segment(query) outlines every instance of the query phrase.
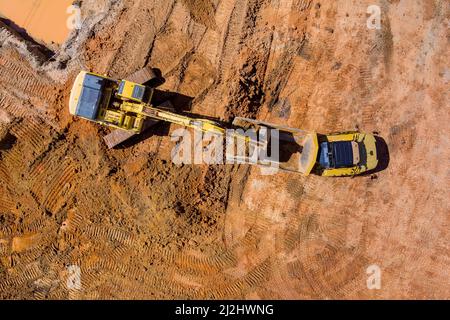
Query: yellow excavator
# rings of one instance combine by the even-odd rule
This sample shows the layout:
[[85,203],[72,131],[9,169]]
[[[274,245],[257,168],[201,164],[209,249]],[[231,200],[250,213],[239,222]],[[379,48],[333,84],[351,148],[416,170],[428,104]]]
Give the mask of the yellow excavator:
[[[141,133],[161,120],[197,130],[223,136],[227,135],[227,129],[220,124],[210,120],[196,118],[176,113],[169,102],[156,106],[152,105],[152,99],[154,92],[154,88],[144,85],[154,79],[155,75],[150,67],[146,67],[127,77],[127,80],[116,80],[97,74],[84,71],[80,72],[75,81],[71,93],[69,105],[69,110],[72,115],[116,129],[104,138],[107,146],[111,149],[126,141],[135,135]],[[324,135],[245,118],[235,118],[233,122],[233,128],[245,130],[252,129],[257,133],[264,129],[277,131],[279,139],[280,157],[276,164],[277,168],[285,171],[298,172],[307,175],[313,173],[324,176],[354,176],[375,169],[378,163],[376,148],[376,139],[373,135],[356,132],[350,132],[328,135]],[[235,133],[235,138],[242,139],[246,142],[261,147],[259,142],[242,133]],[[268,158],[259,159],[255,164],[272,167],[274,163]],[[270,148],[271,142],[267,140],[263,147]],[[267,155],[267,150],[262,154]]]
[[154,89],[143,84],[156,78],[151,68],[144,68],[129,76],[127,80],[118,81],[101,75],[84,71],[80,72],[76,79],[71,92],[69,106],[70,114],[117,129],[103,139],[111,149],[160,121],[165,121],[207,132],[216,132],[222,135],[226,130],[214,122],[202,119],[194,119],[174,113],[170,102],[164,103],[156,108],[151,105]]

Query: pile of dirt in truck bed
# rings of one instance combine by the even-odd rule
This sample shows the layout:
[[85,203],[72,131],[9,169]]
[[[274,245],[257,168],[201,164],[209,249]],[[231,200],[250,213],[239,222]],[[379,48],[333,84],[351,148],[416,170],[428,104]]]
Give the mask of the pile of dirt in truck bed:
[[[449,141],[447,137],[449,96],[448,34],[449,4],[445,1],[424,1],[210,0],[124,1],[81,1],[84,28],[73,32],[65,44],[52,53],[0,24],[0,297],[36,299],[113,298],[262,298],[449,298]],[[101,139],[109,130],[69,115],[68,100],[74,77],[83,69],[117,78],[123,78],[146,65],[159,69],[165,81],[160,89],[174,92],[172,98],[179,108],[227,122],[239,115],[323,133],[360,129],[365,132],[377,131],[387,144],[390,160],[385,156],[386,169],[373,176],[334,179],[285,173],[264,176],[257,167],[242,165],[175,165],[171,160],[172,141],[169,133],[178,127],[160,124],[151,133],[115,150],[108,150]],[[368,6],[376,4],[381,10],[381,29],[367,28]],[[382,288],[371,290],[367,284],[379,266]],[[81,277],[81,286],[67,284],[78,273]]]

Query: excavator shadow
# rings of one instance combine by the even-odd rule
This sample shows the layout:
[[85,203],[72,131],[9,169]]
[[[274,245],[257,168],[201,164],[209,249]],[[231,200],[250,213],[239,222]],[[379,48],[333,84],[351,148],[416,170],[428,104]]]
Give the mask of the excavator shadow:
[[51,61],[56,54],[45,46],[39,43],[28,34],[27,30],[19,26],[13,21],[4,17],[0,17],[0,26],[4,25],[12,32],[19,36],[24,40],[25,40],[26,44],[31,51],[38,54],[38,56],[44,60]]
[[156,88],[160,86],[166,82],[165,78],[163,77],[162,72],[160,69],[156,68],[152,68],[153,73],[156,77],[142,84],[153,88]]

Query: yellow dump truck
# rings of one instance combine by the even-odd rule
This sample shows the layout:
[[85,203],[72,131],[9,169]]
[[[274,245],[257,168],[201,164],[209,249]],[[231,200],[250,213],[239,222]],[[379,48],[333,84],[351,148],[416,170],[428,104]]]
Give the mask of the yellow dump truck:
[[[152,105],[153,88],[143,84],[155,77],[150,68],[145,68],[130,76],[125,80],[116,80],[100,75],[84,71],[77,76],[70,96],[69,109],[71,114],[116,129],[104,139],[110,149],[114,147],[159,121],[165,121],[198,130],[225,136],[227,131],[224,127],[213,121],[195,118],[175,113],[169,105],[156,107]],[[354,176],[375,169],[378,163],[375,137],[373,135],[354,132],[324,135],[245,118],[236,118],[233,122],[233,128],[245,130],[252,129],[259,133],[262,129],[277,130],[279,145],[279,158],[275,166],[282,170],[301,173],[305,175],[314,174],[325,176]],[[234,137],[244,139],[247,143],[255,145],[259,148],[269,148],[272,142],[268,141],[263,145],[258,141],[249,140],[248,136],[238,134]],[[260,159],[255,164],[263,166],[274,166],[273,160],[269,157]]]
[[[351,176],[362,174],[375,169],[378,164],[376,142],[375,135],[356,132],[346,132],[327,135],[319,134],[312,132],[307,132],[302,130],[244,118],[236,118],[233,123],[234,127],[249,129],[254,129],[258,132],[263,128],[270,129],[274,129],[278,131],[279,146],[279,157],[277,165],[281,170],[301,173],[305,175],[313,174],[330,177]],[[257,165],[271,166],[270,160],[265,162],[263,158]],[[270,146],[270,141],[266,144]]]

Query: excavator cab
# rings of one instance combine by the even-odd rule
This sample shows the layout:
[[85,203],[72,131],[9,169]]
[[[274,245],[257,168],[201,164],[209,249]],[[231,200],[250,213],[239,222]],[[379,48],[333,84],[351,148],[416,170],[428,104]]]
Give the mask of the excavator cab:
[[105,79],[99,76],[82,72],[77,77],[71,92],[69,107],[70,114],[92,121],[96,121],[103,95],[104,81]]
[[149,104],[153,94],[153,89],[127,80],[118,81],[95,74],[83,71],[76,78],[71,94],[69,105],[69,109],[71,114],[94,122],[112,127],[137,133],[141,132],[144,124],[145,116],[139,113],[142,109],[144,104]]
[[153,89],[149,87],[131,82],[126,80],[121,80],[117,92],[117,96],[125,100],[131,101],[133,102],[150,104],[153,94]]

